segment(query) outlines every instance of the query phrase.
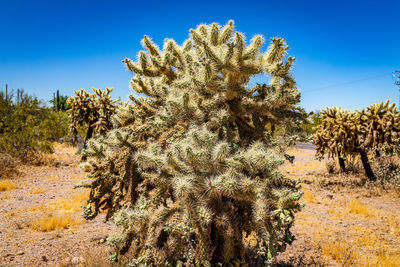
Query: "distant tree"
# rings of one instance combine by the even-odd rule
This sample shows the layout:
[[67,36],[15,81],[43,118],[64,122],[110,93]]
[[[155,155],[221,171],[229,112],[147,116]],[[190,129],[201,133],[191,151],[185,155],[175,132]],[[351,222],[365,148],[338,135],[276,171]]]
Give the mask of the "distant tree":
[[[59,98],[59,110],[62,111],[66,111],[71,108],[70,107],[67,102],[67,98],[68,100],[69,96],[60,95]],[[49,101],[52,105],[52,108],[55,110],[57,110],[57,100],[55,99],[53,99]]]
[[321,122],[321,112],[317,110],[318,111],[314,111],[307,114],[300,120],[299,126],[302,130],[304,132],[309,135],[311,135],[315,134],[316,131],[318,126]]
[[51,109],[45,107],[36,97],[28,95],[22,89],[18,94],[18,102],[13,100],[10,96],[6,99],[4,94],[0,92],[0,153],[6,153],[26,161],[30,154],[38,152],[52,152],[53,148],[52,143],[67,134],[68,129],[65,118],[62,114],[58,114]]

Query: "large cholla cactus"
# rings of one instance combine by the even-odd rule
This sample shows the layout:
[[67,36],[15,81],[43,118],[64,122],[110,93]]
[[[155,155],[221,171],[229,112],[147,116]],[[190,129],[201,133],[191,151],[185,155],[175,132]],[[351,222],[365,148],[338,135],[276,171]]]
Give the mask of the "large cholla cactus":
[[[294,59],[286,56],[287,47],[283,39],[275,37],[265,54],[260,52],[265,39],[257,34],[247,46],[243,34],[234,31],[233,21],[221,28],[218,24],[200,25],[180,47],[172,39],[166,39],[162,52],[146,35],[142,42],[147,51],[140,52],[136,63],[128,59],[123,60],[135,76],[131,82],[132,88],[138,93],[146,94],[146,98],[131,97],[132,103],[124,103],[113,118],[113,129],[104,136],[91,140],[85,154],[91,157],[85,168],[95,180],[87,186],[92,189],[85,213],[86,218],[94,218],[102,208],[107,211],[107,218],[113,217],[114,221],[122,227],[122,232],[109,238],[109,242],[117,248],[117,255],[126,253],[129,248],[136,264],[146,264],[159,266],[192,265],[211,265],[233,263],[272,263],[274,256],[293,240],[290,230],[296,212],[300,207],[298,201],[301,196],[298,184],[280,174],[278,168],[283,162],[283,150],[267,131],[272,119],[279,114],[294,112],[300,96],[290,72]],[[270,75],[270,84],[257,84],[250,88],[249,84],[251,76],[262,73]]]
[[321,113],[321,123],[316,133],[317,156],[322,158],[326,155],[332,158],[337,156],[339,160],[339,164],[342,170],[345,171],[345,164],[344,160],[347,156],[359,154],[361,158],[366,174],[370,180],[375,180],[375,176],[370,166],[368,158],[368,152],[375,152],[378,157],[381,151],[392,153],[399,143],[400,121],[400,114],[397,110],[396,106],[388,101],[384,103],[374,104],[360,111],[354,111],[344,110],[340,108],[328,108]]
[[73,132],[77,132],[77,127],[83,125],[88,127],[85,140],[84,147],[85,149],[87,146],[87,142],[92,136],[94,132],[101,134],[105,134],[108,130],[112,128],[111,119],[112,115],[114,114],[119,100],[112,100],[110,94],[113,89],[108,87],[104,90],[93,88],[94,93],[91,94],[82,89],[78,91],[74,91],[76,96],[67,98],[67,103],[71,108],[68,110],[70,123],[70,127]]

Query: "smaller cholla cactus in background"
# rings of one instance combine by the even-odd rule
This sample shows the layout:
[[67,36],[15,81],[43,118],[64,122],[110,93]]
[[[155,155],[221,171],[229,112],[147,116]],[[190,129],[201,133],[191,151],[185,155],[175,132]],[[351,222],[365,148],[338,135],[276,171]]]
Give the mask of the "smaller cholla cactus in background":
[[[86,148],[88,140],[92,137],[94,132],[101,134],[105,134],[108,130],[112,128],[111,119],[112,116],[115,112],[119,100],[112,100],[110,94],[113,89],[108,87],[104,90],[93,88],[94,93],[91,94],[82,89],[78,91],[74,91],[76,95],[68,98],[67,103],[70,108],[68,111],[70,122],[70,128],[75,134],[78,126],[87,126],[87,131],[84,143],[84,148]],[[86,156],[82,155],[82,160],[86,160]]]
[[400,113],[397,109],[395,103],[390,104],[389,99],[385,103],[383,102],[371,105],[362,110],[358,114],[358,124],[361,125],[361,139],[363,143],[362,146],[366,148],[374,149],[378,157],[380,152],[391,153],[396,149],[399,144],[400,122]]
[[368,178],[372,181],[376,179],[369,162],[368,153],[374,153],[379,158],[381,151],[391,154],[398,149],[400,128],[400,114],[394,104],[390,104],[387,100],[385,103],[373,104],[360,111],[357,110],[353,112],[339,108],[328,108],[321,113],[321,123],[316,133],[317,156],[322,158],[326,155],[330,158],[338,157],[340,166],[343,171],[345,170],[345,163],[344,159],[348,156],[360,155],[361,160],[365,171]]
[[355,122],[356,118],[354,113],[348,110],[345,110],[341,108],[334,107],[321,111],[321,122],[315,135],[317,154],[318,158],[323,158],[326,154],[328,158],[338,158],[340,167],[342,171],[345,171],[345,158],[355,152],[357,147],[359,146],[356,132],[356,126]]

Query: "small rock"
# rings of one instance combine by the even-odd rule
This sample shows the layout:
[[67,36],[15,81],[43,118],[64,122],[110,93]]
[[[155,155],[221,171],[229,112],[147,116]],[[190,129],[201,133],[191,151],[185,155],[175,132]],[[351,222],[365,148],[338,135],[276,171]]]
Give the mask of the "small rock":
[[84,258],[82,257],[73,257],[71,261],[70,260],[71,264],[76,265],[81,264],[86,262]]
[[43,255],[42,258],[43,261],[47,262],[48,261],[47,257]]
[[24,251],[19,251],[15,254],[18,255],[23,255],[24,253]]
[[72,257],[71,263],[75,265],[79,264],[79,258],[78,257],[74,257],[73,259]]
[[66,265],[70,265],[71,263],[71,259],[72,258],[68,257],[64,259],[64,264]]

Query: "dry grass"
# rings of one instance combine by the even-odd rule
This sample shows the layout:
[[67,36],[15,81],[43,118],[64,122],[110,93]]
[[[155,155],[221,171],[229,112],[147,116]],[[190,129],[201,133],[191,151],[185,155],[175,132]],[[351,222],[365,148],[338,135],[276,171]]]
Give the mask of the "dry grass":
[[314,152],[310,150],[300,149],[298,147],[292,146],[290,147],[286,150],[286,152],[287,154],[292,155],[303,155],[314,156],[315,154]]
[[0,192],[9,191],[14,189],[18,187],[17,186],[13,181],[7,179],[5,180],[0,180]]
[[18,173],[17,170],[17,166],[19,163],[19,161],[10,156],[9,155],[0,153],[0,179],[3,179],[10,178],[14,175]]
[[313,203],[315,201],[315,197],[313,193],[307,188],[302,188],[303,193],[304,193],[302,197],[302,201],[303,200],[307,203]]
[[31,222],[30,221],[29,227],[34,230],[45,232],[55,230],[60,230],[72,227],[73,226],[81,223],[81,221],[75,218],[74,218],[70,215],[46,215],[44,216],[36,219]]
[[61,163],[65,163],[69,164],[74,157],[73,156],[75,153],[76,148],[70,145],[57,143],[53,143],[54,153],[36,152],[29,153],[27,156],[27,161],[30,165],[41,166],[49,166],[58,167]]
[[34,230],[45,232],[55,230],[60,230],[70,228],[73,226],[83,223],[83,221],[80,217],[80,213],[82,210],[81,206],[84,205],[88,197],[88,191],[85,190],[77,193],[70,198],[65,198],[55,199],[47,203],[42,203],[39,205],[24,207],[8,212],[8,218],[19,218],[27,216],[27,212],[34,215],[34,219],[27,223],[28,227]]
[[26,157],[26,161],[29,165],[40,166],[57,166],[58,164],[53,155],[53,154],[48,153],[44,152],[30,152]]
[[337,240],[332,242],[333,241],[322,242],[320,246],[323,254],[330,257],[337,262],[341,264],[341,266],[353,266],[357,265],[357,261],[359,257],[359,255],[357,251],[352,249],[352,245],[345,242],[339,241]]
[[40,194],[45,192],[45,189],[39,188],[31,188],[29,191],[30,194]]
[[360,200],[356,199],[352,199],[347,205],[347,211],[357,214],[362,215],[366,217],[375,217],[376,215],[375,209],[367,206],[361,203]]
[[[329,258],[334,260],[342,266],[353,266],[357,265],[358,260],[359,256],[359,252],[353,248],[352,243],[348,242],[346,238],[340,235],[340,228],[326,225],[322,224],[319,224],[312,227],[317,229],[313,233],[313,242],[315,253],[321,253],[329,259]],[[326,264],[330,264],[327,261]]]
[[[291,153],[297,156],[293,164],[285,163],[281,170],[290,177],[304,179],[305,183],[302,189],[304,193],[302,200],[308,204],[301,213],[296,214],[295,228],[298,236],[308,236],[313,242],[300,244],[309,248],[309,255],[318,255],[323,263],[329,266],[335,265],[344,266],[400,266],[400,226],[399,222],[400,214],[392,203],[396,196],[389,191],[375,184],[365,184],[365,178],[363,173],[340,173],[328,174],[323,162],[316,161],[312,155],[307,157],[308,153],[294,148]],[[379,209],[375,207],[383,207]]]
[[0,196],[0,200],[4,200],[11,199],[11,198],[10,194],[6,193],[2,193]]
[[400,239],[400,225],[399,221],[400,217],[400,213],[393,213],[395,214],[391,214],[385,219],[386,223],[388,226],[389,233]]
[[89,193],[87,190],[77,193],[70,198],[63,198],[55,199],[47,203],[42,203],[39,205],[30,206],[17,209],[9,213],[18,214],[24,214],[25,212],[38,213],[49,213],[54,212],[69,213],[82,212],[82,207],[85,203],[88,198]]
[[45,232],[55,230],[60,230],[72,227],[72,226],[80,224],[83,222],[81,219],[76,219],[73,215],[74,213],[82,211],[81,206],[84,204],[88,197],[88,191],[83,191],[76,194],[71,198],[61,199],[56,199],[45,205],[42,203],[41,205],[29,207],[29,211],[36,213],[40,212],[51,213],[55,212],[59,215],[51,215],[45,214],[37,219],[31,222],[29,226],[32,229]]
[[377,264],[375,266],[395,267],[396,267],[400,266],[400,252],[398,253],[392,254],[388,254],[384,252],[380,252],[382,253],[379,253],[376,259]]
[[55,211],[55,210],[64,212],[65,213],[71,213],[75,212],[82,211],[82,207],[85,203],[88,198],[89,194],[89,192],[85,190],[85,191],[80,192],[75,194],[72,198],[62,199],[56,199],[49,203],[48,208],[51,211]]

